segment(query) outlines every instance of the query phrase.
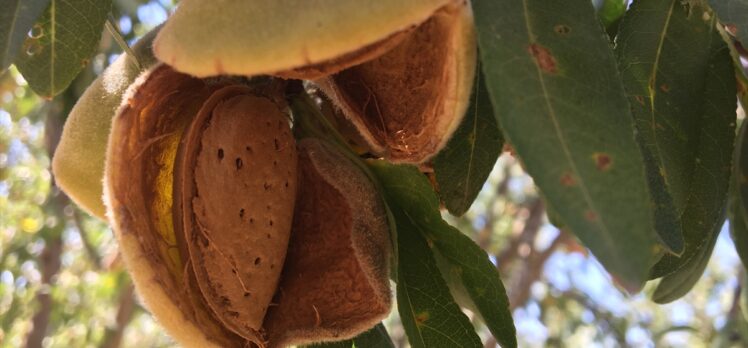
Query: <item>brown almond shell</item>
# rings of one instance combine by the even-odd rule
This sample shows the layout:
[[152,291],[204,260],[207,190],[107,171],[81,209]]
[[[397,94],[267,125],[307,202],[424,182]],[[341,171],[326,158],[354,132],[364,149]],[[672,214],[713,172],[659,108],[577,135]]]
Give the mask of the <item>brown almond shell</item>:
[[221,322],[227,327],[250,341],[261,343],[263,319],[277,287],[287,248],[296,193],[296,150],[288,119],[270,99],[253,95],[248,87],[229,86],[215,92],[205,103],[185,135],[177,157],[180,164],[176,173],[181,211],[180,219],[183,226],[192,266],[203,297]]

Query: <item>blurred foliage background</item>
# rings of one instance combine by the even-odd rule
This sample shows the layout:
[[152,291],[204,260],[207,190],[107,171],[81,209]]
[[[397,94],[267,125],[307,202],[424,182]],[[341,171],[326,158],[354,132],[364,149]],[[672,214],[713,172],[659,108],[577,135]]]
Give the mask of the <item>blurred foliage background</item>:
[[[86,69],[66,92],[52,100],[44,100],[34,95],[14,68],[0,77],[0,347],[165,347],[174,345],[139,302],[118,255],[116,241],[107,225],[79,210],[55,186],[50,171],[50,160],[68,112],[84,89],[121,51],[109,33],[104,32],[98,53]],[[682,299],[667,305],[656,305],[647,298],[652,286],[632,297],[621,292],[592,256],[569,234],[558,230],[549,223],[543,204],[528,177],[508,151],[499,160],[494,171],[468,214],[460,218],[448,217],[450,222],[472,237],[491,255],[507,286],[521,347],[748,347],[748,322],[746,318],[745,293],[741,294],[744,272],[725,227],[706,272],[693,291]],[[175,6],[171,1],[116,0],[114,8],[115,22],[126,39],[131,42],[166,19]],[[397,346],[408,346],[394,310],[386,324]],[[481,331],[486,348],[497,345],[484,327]]]

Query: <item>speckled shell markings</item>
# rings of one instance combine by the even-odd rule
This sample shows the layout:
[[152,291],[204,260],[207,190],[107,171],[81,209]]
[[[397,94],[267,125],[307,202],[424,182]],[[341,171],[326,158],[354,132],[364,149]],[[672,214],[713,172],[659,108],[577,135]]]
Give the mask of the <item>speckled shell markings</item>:
[[238,92],[239,87],[231,86],[218,91],[207,101],[188,131],[180,147],[181,173],[177,174],[181,185],[182,219],[190,256],[198,284],[206,301],[224,325],[246,338],[259,344],[265,314],[275,292],[287,249],[296,194],[297,161],[295,143],[290,131],[288,119],[270,99]]

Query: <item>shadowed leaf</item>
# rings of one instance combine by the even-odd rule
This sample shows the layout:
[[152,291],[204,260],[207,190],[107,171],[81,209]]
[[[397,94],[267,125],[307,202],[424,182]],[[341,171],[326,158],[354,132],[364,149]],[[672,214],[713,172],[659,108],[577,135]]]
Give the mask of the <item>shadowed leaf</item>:
[[361,334],[353,339],[354,345],[357,348],[393,348],[395,347],[384,325],[380,323],[370,330]]
[[741,125],[736,145],[735,154],[735,164],[733,177],[729,217],[730,216],[731,235],[738,253],[745,268],[748,269],[748,212],[746,204],[748,197],[748,138],[745,133],[748,133],[748,124],[744,121]]
[[[709,256],[714,239],[723,222],[730,172],[734,137],[736,98],[735,77],[729,50],[716,29],[716,21],[709,9],[697,2],[685,3],[678,0],[639,0],[633,4],[622,21],[616,47],[624,81],[638,129],[638,135],[647,159],[646,166],[655,203],[657,231],[664,242],[675,255],[667,254],[653,267],[651,278],[658,278],[669,274],[685,266],[684,272],[696,272],[701,264],[697,259]],[[672,277],[685,283],[684,275]],[[699,276],[687,278],[695,283]],[[682,234],[677,219],[682,227]]]
[[485,85],[484,75],[479,73],[471,97],[471,103],[462,122],[447,145],[437,156],[434,161],[434,170],[439,189],[439,194],[449,212],[456,216],[461,216],[468,210],[482,188],[502,150],[504,141],[496,121]]

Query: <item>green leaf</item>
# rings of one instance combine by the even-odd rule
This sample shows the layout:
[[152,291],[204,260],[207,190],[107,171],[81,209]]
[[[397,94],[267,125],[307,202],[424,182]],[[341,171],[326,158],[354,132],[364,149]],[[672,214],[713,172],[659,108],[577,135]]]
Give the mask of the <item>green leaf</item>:
[[399,266],[397,281],[397,300],[400,316],[411,346],[416,347],[481,347],[481,342],[470,322],[454,301],[445,281],[442,277],[427,242],[419,232],[419,221],[413,219],[424,217],[423,213],[434,206],[410,206],[408,201],[400,201],[399,196],[393,194],[399,190],[417,195],[421,194],[417,188],[410,185],[413,181],[413,175],[420,175],[415,168],[402,165],[398,166],[386,164],[382,161],[371,162],[371,168],[384,186],[385,197],[397,223]]
[[302,347],[307,348],[352,348],[353,346],[353,341],[351,340],[346,340],[342,341],[332,342],[317,343],[304,346]]
[[656,238],[642,155],[634,139],[634,125],[612,51],[589,0],[554,1],[540,0],[509,1],[475,0],[473,6],[483,67],[493,107],[506,138],[511,144],[549,203],[567,225],[595,255],[605,267],[630,289],[638,289],[647,277],[648,270],[654,262]]
[[[699,15],[689,16],[687,7],[678,1],[641,0],[634,3],[622,21],[616,48],[625,88],[628,94],[639,132],[639,139],[645,154],[647,172],[651,191],[656,204],[655,213],[658,234],[671,253],[681,255],[685,248],[680,218],[685,208],[698,149],[697,145],[703,106],[707,101],[702,97],[711,47],[710,43],[714,36],[712,21],[704,21]],[[685,43],[693,38],[693,43]]]
[[748,0],[709,0],[709,3],[716,13],[722,23],[727,26],[729,31],[735,35],[743,44],[748,44]]
[[734,183],[739,204],[742,211],[742,215],[748,217],[748,136],[746,128],[747,123],[743,120],[737,139],[734,171]]
[[361,334],[353,339],[354,345],[357,348],[394,348],[395,346],[390,337],[384,325],[380,323],[370,330]]
[[[399,235],[406,234],[419,234],[427,239],[434,253],[444,258],[448,264],[446,279],[458,279],[457,290],[464,289],[472,309],[483,318],[488,328],[503,347],[517,347],[516,334],[505,290],[496,268],[490,261],[486,253],[469,238],[444,221],[439,212],[438,199],[426,178],[413,167],[387,165],[382,162],[375,162],[373,168],[384,188],[397,222]],[[409,262],[401,252],[400,259],[401,264]]]
[[0,0],[0,35],[0,73],[4,72],[13,61],[21,48],[26,37],[32,29],[32,27],[37,18],[47,6],[50,0]]
[[[716,29],[716,20],[708,8],[698,2],[682,2],[678,0],[639,0],[633,4],[622,21],[616,48],[625,86],[630,97],[632,109],[646,157],[651,188],[656,202],[657,229],[664,242],[678,255],[665,255],[653,268],[651,278],[662,277],[688,265],[691,269],[700,262],[690,260],[707,254],[714,234],[718,233],[724,220],[724,212],[729,183],[735,127],[736,91],[735,77],[729,50]],[[680,221],[683,240],[681,244],[677,223],[670,222],[673,210]]]
[[677,300],[689,292],[700,278],[707,266],[718,237],[718,230],[717,233],[710,234],[705,246],[698,249],[698,253],[692,257],[674,272],[664,276],[658,285],[652,297],[653,301],[660,304],[665,304]]
[[738,136],[735,152],[735,162],[733,180],[733,189],[731,193],[730,216],[731,235],[738,254],[745,268],[748,269],[748,208],[746,204],[748,200],[748,122],[743,121]]
[[507,294],[496,267],[489,261],[487,253],[468,237],[461,233],[455,228],[442,221],[441,226],[435,226],[430,229],[424,229],[423,232],[429,235],[436,248],[435,253],[445,260],[446,267],[441,268],[443,274],[450,284],[453,294],[457,292],[460,296],[455,296],[458,300],[463,299],[467,307],[480,316],[486,325],[502,347],[517,347],[516,331],[511,314]]
[[449,212],[456,216],[461,216],[468,210],[482,188],[503,148],[503,137],[496,121],[485,84],[484,74],[478,73],[476,82],[473,90],[471,103],[461,124],[445,147],[434,160],[434,171],[439,190],[439,194]]
[[740,304],[741,310],[744,320],[748,322],[748,289],[748,274],[744,272],[742,275],[741,284],[742,289],[741,293]]
[[64,91],[81,70],[85,67],[96,50],[101,37],[104,25],[111,7],[112,0],[51,0],[48,8],[35,24],[39,29],[38,36],[27,38],[24,44],[25,49],[16,59],[15,63],[19,70],[27,81],[34,92],[42,96],[51,97]]

